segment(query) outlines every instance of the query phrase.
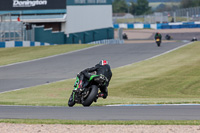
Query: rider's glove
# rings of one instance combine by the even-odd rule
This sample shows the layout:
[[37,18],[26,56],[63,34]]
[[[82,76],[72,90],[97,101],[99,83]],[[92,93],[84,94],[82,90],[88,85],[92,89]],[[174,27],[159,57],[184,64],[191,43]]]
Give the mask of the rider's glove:
[[77,73],[77,77],[80,77],[81,73]]

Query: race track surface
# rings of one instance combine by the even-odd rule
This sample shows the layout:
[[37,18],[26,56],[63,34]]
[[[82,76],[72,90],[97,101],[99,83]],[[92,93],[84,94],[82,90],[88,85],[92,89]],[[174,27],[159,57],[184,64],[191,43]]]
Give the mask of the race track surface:
[[[99,46],[80,51],[70,53],[43,59],[0,67],[0,93],[14,90],[27,87],[43,84],[48,82],[52,82],[75,77],[78,72],[88,67],[94,66],[97,63],[102,59],[105,59],[109,61],[112,68],[114,68],[148,59],[166,52],[184,45],[187,43],[181,42],[166,42],[168,43],[163,43],[161,47],[157,47],[155,43],[122,44],[104,45]],[[16,119],[56,119],[79,120],[200,120],[200,106],[196,105],[187,105],[177,106],[173,105],[169,106],[122,106],[86,107],[75,107],[71,108],[67,107],[49,107],[17,106],[5,106],[1,105],[0,108],[0,119],[7,119],[11,118]]]
[[200,120],[200,106],[194,105],[187,105],[178,106],[172,105],[170,105],[165,106],[118,106],[112,107],[108,106],[98,107],[47,107],[35,107],[27,106],[29,107],[19,106],[0,106],[0,119],[53,119],[74,120]]

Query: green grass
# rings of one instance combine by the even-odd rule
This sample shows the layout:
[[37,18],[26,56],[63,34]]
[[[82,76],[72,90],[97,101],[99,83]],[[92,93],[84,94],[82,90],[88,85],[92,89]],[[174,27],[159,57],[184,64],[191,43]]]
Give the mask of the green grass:
[[[200,103],[200,55],[199,57],[200,49],[200,42],[197,42],[167,54],[155,58],[119,68],[113,69],[113,76],[109,88],[109,95],[106,100],[102,99],[98,99],[97,103],[92,104],[93,106],[97,106],[113,104],[155,104],[194,103]],[[0,94],[0,104],[5,105],[30,105],[53,106],[67,106],[67,102],[72,90],[75,79],[71,79],[62,81],[39,86],[33,87],[11,92]]]
[[30,124],[65,124],[69,125],[73,124],[80,125],[86,125],[84,124],[91,125],[200,125],[200,120],[165,120],[144,120],[126,121],[113,121],[115,120],[109,121],[89,121],[71,120],[46,120],[28,119],[0,119],[0,123],[11,123],[15,124],[19,123]]
[[[181,22],[185,21],[186,23],[187,19],[186,17],[176,17],[176,22]],[[170,17],[168,17],[168,21],[171,22],[172,18],[172,16]]]
[[28,47],[10,48],[0,48],[0,66],[9,64],[19,62],[36,59],[53,55],[55,55],[72,51],[89,47],[93,46],[95,45],[90,45],[77,44],[73,45],[66,45],[48,46],[32,47]]
[[141,23],[144,22],[144,18],[130,18],[128,19],[118,19],[117,18],[116,23],[128,23],[141,22]]
[[181,99],[200,98],[200,68],[199,70],[200,64],[200,57],[197,55],[200,51],[200,47],[199,42],[192,44],[185,47],[170,53],[150,60],[144,61],[139,63],[124,67],[113,70],[113,73],[118,76],[114,76],[111,82],[111,90],[110,94],[114,96],[119,95],[118,92],[123,96],[127,98],[132,98],[130,97],[139,98],[164,98],[169,99],[177,98]]

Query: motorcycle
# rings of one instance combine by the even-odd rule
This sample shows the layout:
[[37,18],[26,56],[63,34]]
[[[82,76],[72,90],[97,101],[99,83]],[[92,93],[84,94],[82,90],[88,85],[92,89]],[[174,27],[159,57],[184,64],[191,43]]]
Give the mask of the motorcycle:
[[76,80],[74,84],[74,90],[73,90],[68,102],[68,106],[71,107],[73,107],[77,102],[77,104],[81,104],[85,107],[86,107],[90,106],[93,102],[97,102],[98,97],[98,93],[100,89],[100,87],[106,85],[106,84],[108,81],[108,79],[103,75],[92,75],[89,80],[88,80],[84,78],[83,79],[84,80],[80,80],[83,78],[79,78],[82,77],[77,75]]
[[157,38],[156,41],[157,46],[160,47],[161,43],[161,39],[159,38]]

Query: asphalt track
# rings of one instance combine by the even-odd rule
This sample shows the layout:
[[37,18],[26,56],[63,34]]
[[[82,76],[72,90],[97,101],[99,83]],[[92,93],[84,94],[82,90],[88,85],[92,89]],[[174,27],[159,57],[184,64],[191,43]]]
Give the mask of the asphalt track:
[[[181,42],[175,42],[171,43],[169,42],[167,43],[163,43],[161,47],[156,47],[155,43],[137,44],[123,44],[103,45],[83,50],[61,55],[43,59],[0,67],[0,93],[42,84],[61,80],[75,77],[78,72],[88,67],[94,66],[97,63],[102,59],[105,59],[109,61],[112,68],[114,68],[141,61],[142,60],[148,59],[166,52],[184,45],[187,43]],[[7,119],[11,118],[16,119],[22,118],[27,119],[57,119],[80,120],[200,120],[200,106],[196,105],[182,106],[177,106],[128,106],[112,107],[108,106],[100,107],[90,107],[86,108],[82,107],[75,107],[71,108],[67,107],[43,107],[21,106],[0,106],[0,119]]]
[[73,108],[67,107],[35,107],[27,106],[29,107],[19,106],[0,106],[0,119],[52,119],[73,120],[200,120],[200,106],[194,105],[186,105],[178,106],[172,105],[170,106],[117,106],[89,107],[71,107]]

